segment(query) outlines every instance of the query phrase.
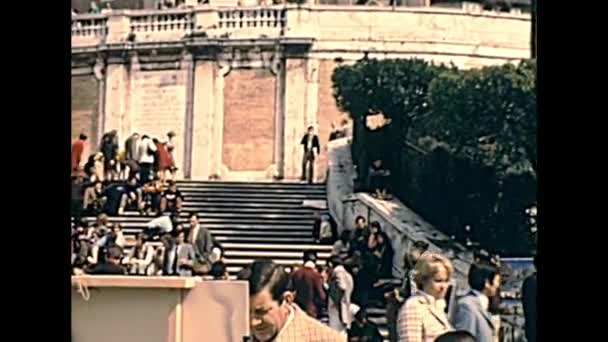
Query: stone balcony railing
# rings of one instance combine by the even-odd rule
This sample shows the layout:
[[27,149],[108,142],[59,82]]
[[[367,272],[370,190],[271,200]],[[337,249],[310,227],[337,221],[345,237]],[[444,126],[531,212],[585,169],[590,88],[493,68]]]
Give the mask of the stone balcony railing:
[[79,46],[96,45],[103,41],[108,33],[107,16],[102,14],[84,14],[72,19],[71,31],[72,43],[73,46]]
[[191,33],[194,28],[195,22],[195,16],[192,10],[178,10],[152,11],[140,11],[128,13],[130,32],[135,33],[135,40],[150,41],[167,41],[180,39],[186,34]]
[[[262,37],[271,38],[281,37],[300,38],[336,39],[348,36],[355,40],[361,40],[363,36],[373,36],[379,39],[391,39],[411,35],[407,28],[403,26],[404,22],[412,22],[415,16],[422,15],[430,18],[435,16],[480,17],[484,20],[501,20],[500,25],[525,20],[529,21],[529,14],[473,11],[467,8],[450,9],[425,7],[403,7],[399,8],[383,7],[322,5],[284,5],[257,7],[241,7],[231,8],[202,5],[196,8],[164,10],[118,10],[96,15],[78,15],[72,17],[72,47],[82,47],[122,43],[132,40],[138,43],[177,41],[192,33],[202,33],[209,38],[242,38],[253,39]],[[507,28],[503,35],[511,35]]]

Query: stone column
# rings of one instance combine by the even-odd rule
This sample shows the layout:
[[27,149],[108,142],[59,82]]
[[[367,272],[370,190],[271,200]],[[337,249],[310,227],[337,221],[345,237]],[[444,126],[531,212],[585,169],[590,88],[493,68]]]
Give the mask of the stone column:
[[94,74],[98,82],[98,109],[96,146],[100,144],[102,136],[104,132],[105,116],[105,109],[106,75],[106,69],[105,64],[103,59],[98,58],[93,68]]
[[108,29],[108,33],[106,37],[106,44],[115,43],[122,43],[126,41],[126,39],[131,31],[130,24],[130,19],[123,10],[112,10],[108,15],[108,19],[107,23]]
[[185,136],[184,142],[183,168],[184,168],[183,173],[185,179],[191,179],[192,175],[192,155],[193,133],[193,122],[194,82],[194,67],[193,58],[190,53],[185,53],[179,67],[183,70],[186,70],[186,90],[185,123],[185,130],[184,128]]
[[319,123],[317,115],[318,115],[318,96],[319,74],[319,59],[308,59],[306,63],[306,94],[305,109],[307,126],[313,125],[317,131],[318,135],[318,127]]
[[295,179],[301,177],[301,162],[303,154],[302,148],[299,141],[306,132],[306,115],[305,111],[306,107],[306,58],[288,57],[285,63],[285,72],[284,119],[284,166],[285,178],[290,179]]
[[211,135],[211,157],[209,161],[211,164],[211,174],[216,174],[223,178],[226,176],[227,169],[223,164],[222,159],[223,137],[224,115],[224,79],[227,77],[231,70],[231,65],[221,61],[216,64],[213,77],[214,83],[213,89],[214,99],[214,114],[210,133]]
[[273,162],[275,168],[276,176],[280,179],[285,178],[284,147],[284,133],[285,111],[285,83],[286,79],[285,66],[285,60],[280,57],[281,52],[277,50],[275,55],[277,59],[276,63],[273,63],[270,69],[276,78],[275,87],[275,125]]
[[211,163],[213,154],[212,129],[215,107],[214,74],[215,62],[207,60],[199,60],[194,63],[193,92],[192,131],[191,164],[191,178],[194,179],[206,180],[212,174],[211,167]]
[[118,131],[120,140],[124,138],[124,120],[128,113],[130,94],[130,90],[129,73],[127,65],[125,65],[123,60],[110,58],[108,61],[105,86],[105,112],[103,116],[102,133],[114,129]]

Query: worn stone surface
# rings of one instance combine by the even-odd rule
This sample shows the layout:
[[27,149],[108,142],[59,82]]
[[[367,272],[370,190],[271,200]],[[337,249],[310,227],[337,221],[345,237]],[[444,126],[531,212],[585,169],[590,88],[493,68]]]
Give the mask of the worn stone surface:
[[303,150],[300,144],[301,139],[306,132],[306,128],[310,125],[314,126],[316,122],[308,122],[306,116],[305,109],[306,87],[306,59],[290,59],[286,60],[286,79],[285,102],[285,124],[284,137],[285,146],[284,150],[285,166],[285,177],[294,179],[301,177],[301,163],[303,154]]
[[402,263],[404,254],[415,241],[427,241],[430,245],[429,250],[443,255],[451,259],[456,271],[455,277],[461,288],[466,288],[466,276],[469,265],[472,261],[472,254],[462,246],[453,242],[450,238],[427,222],[397,199],[386,201],[378,200],[365,193],[354,193],[353,180],[356,175],[352,164],[352,160],[348,138],[344,138],[331,142],[329,148],[329,179],[327,187],[328,205],[330,212],[338,223],[340,231],[344,229],[354,229],[354,220],[360,214],[370,222],[378,221],[388,236],[395,251],[395,256],[393,260],[393,274],[397,277],[401,277],[403,267]]
[[[140,71],[132,74],[131,99],[130,131],[148,135],[161,141],[167,140],[166,134],[171,130],[176,133],[176,148],[175,153],[176,165],[183,171],[185,126],[186,82],[187,73],[183,70],[166,70],[162,71]],[[124,135],[121,139],[127,138]]]
[[213,125],[219,124],[214,119],[215,112],[214,107],[215,103],[214,88],[215,63],[208,61],[198,61],[195,65],[195,80],[197,80],[194,85],[193,124],[192,168],[191,175],[193,179],[207,179],[212,173],[212,165],[211,161],[213,157],[214,139],[211,138],[214,131]]
[[332,60],[323,59],[319,63],[318,110],[318,130],[320,141],[322,148],[321,154],[318,161],[319,176],[325,179],[327,170],[328,160],[328,141],[331,130],[331,123],[333,122],[339,125],[339,121],[343,118],[347,118],[348,115],[338,110],[333,94],[331,78],[333,71],[338,65]]
[[273,160],[275,109],[275,94],[276,78],[271,72],[265,69],[238,69],[230,72],[224,81],[224,113],[222,163],[232,171],[264,171],[272,164]]
[[[240,176],[271,177],[272,166],[281,165],[275,158],[281,151],[274,143],[282,139],[282,172],[286,180],[300,177],[302,150],[299,142],[308,125],[315,126],[322,148],[320,157],[316,160],[316,181],[322,181],[326,176],[327,155],[326,150],[331,121],[339,121],[341,114],[335,105],[331,88],[331,74],[340,58],[349,65],[367,54],[371,58],[420,58],[437,63],[452,63],[463,69],[516,61],[529,57],[530,15],[484,13],[468,13],[464,11],[432,8],[399,8],[348,6],[286,6],[287,20],[283,33],[284,37],[313,39],[310,52],[291,48],[285,60],[285,69],[278,73],[284,80],[284,97],[277,100],[275,87],[280,81],[266,71],[234,69],[230,53],[218,57],[203,49],[197,51],[194,83],[192,167],[192,178],[205,179],[212,174]],[[146,62],[134,63],[130,53],[116,53],[106,71],[104,130],[117,129],[122,140],[135,129],[162,138],[169,129],[178,132],[177,166],[183,165],[184,136],[187,86],[185,70],[140,71]],[[136,43],[157,42],[159,49],[174,49],[166,46],[179,42],[183,35],[182,22],[173,27],[137,35]],[[132,19],[117,12],[108,19],[108,41],[123,41]],[[225,27],[220,30],[230,39],[243,34],[252,36],[238,44],[262,44],[262,40],[257,40],[266,28],[258,25],[246,26],[244,31]],[[83,131],[90,121],[89,133],[97,130],[91,106],[74,107],[73,128]],[[209,8],[196,8],[194,16],[210,25],[219,22],[217,10]],[[84,82],[75,82],[73,92],[75,97],[85,99],[94,88]],[[254,67],[270,62],[254,54],[247,60],[240,61],[240,66]],[[72,52],[81,56],[93,53],[86,48],[95,44],[89,42],[73,45]],[[154,48],[149,57],[161,57],[162,53]],[[196,27],[206,27],[201,21]],[[150,12],[149,18],[158,18]],[[172,50],[169,55],[180,52]]]
[[83,161],[87,159],[91,149],[95,149],[98,139],[97,135],[99,112],[98,114],[99,98],[99,88],[98,83],[93,75],[85,75],[81,76],[72,76],[71,81],[71,138],[76,139],[82,132],[88,136],[88,146],[92,148],[86,148],[83,154]]

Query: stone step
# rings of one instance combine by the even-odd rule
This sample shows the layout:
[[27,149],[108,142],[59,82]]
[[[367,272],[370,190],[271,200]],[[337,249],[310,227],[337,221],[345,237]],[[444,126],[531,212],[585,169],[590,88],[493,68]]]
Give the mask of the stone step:
[[[197,213],[200,222],[215,223],[221,223],[228,222],[246,224],[252,223],[257,224],[272,222],[283,222],[284,224],[307,225],[311,225],[311,230],[314,222],[312,215],[284,214],[265,214],[253,215],[249,213],[238,214],[224,213],[207,213],[196,211],[192,211]],[[119,223],[123,224],[130,223],[141,223],[145,224],[155,218],[154,216],[139,216],[139,213],[133,212],[125,212],[125,216],[114,216],[108,217],[109,224]],[[185,208],[180,214],[177,222],[184,223],[188,223],[187,219],[191,212],[187,212]],[[96,217],[82,217],[83,221],[90,223],[96,221]]]
[[303,205],[303,201],[294,201],[282,203],[272,202],[264,202],[232,201],[228,201],[204,200],[200,201],[196,200],[187,200],[183,202],[183,206],[188,208],[190,210],[193,208],[248,208],[267,209],[271,210],[275,209],[296,210],[311,210],[316,211],[318,209]]
[[189,202],[193,202],[230,200],[234,200],[235,202],[258,203],[280,203],[283,201],[297,202],[301,203],[305,201],[326,201],[327,199],[325,195],[284,194],[266,193],[257,192],[248,194],[242,193],[231,193],[227,194],[202,192],[182,192],[185,201]]
[[[225,237],[240,238],[248,237],[251,238],[255,237],[257,242],[264,242],[266,238],[277,238],[281,237],[288,238],[304,238],[307,240],[300,240],[300,244],[303,241],[312,241],[312,235],[310,231],[303,230],[299,231],[296,230],[288,231],[260,230],[245,230],[223,229],[208,229],[215,238]],[[130,236],[135,236],[141,232],[144,232],[145,228],[127,228],[122,230],[125,237]],[[271,243],[271,240],[266,241]]]
[[187,207],[188,211],[199,211],[204,215],[216,213],[233,213],[237,214],[241,213],[246,214],[270,214],[305,215],[308,219],[309,215],[313,215],[318,211],[311,208],[300,207],[288,208],[248,207],[242,207],[238,206],[230,207],[219,207],[211,205],[205,206],[195,206],[189,205]]
[[[217,235],[213,237],[222,243],[223,247],[228,240],[230,243],[243,245],[254,244],[261,241],[267,243],[280,243],[287,249],[292,245],[298,247],[304,245],[310,245],[314,243],[312,237],[302,236],[292,236],[286,237],[282,236],[265,236],[261,237],[257,236],[227,236]],[[131,231],[128,235],[125,231],[125,237],[128,247],[134,246],[136,235],[143,230],[138,230],[136,231]],[[239,248],[243,250],[247,248]],[[318,247],[324,247],[323,245]]]
[[[258,259],[271,259],[266,257],[261,257],[257,258],[226,258],[226,264],[234,267],[239,267],[239,269],[250,264],[254,261]],[[301,264],[301,258],[296,259],[287,259],[281,260],[283,259],[272,260],[277,264],[284,266],[292,267]],[[317,264],[325,265],[324,260],[320,260]]]
[[[244,251],[238,250],[226,249],[225,254],[226,258],[244,258],[248,257],[255,258],[262,258],[266,257],[274,259],[291,259],[301,263],[303,251],[298,251],[288,252],[280,251],[260,250],[262,251],[248,250]],[[319,259],[326,259],[330,257],[330,253],[326,252],[318,252],[317,254]]]
[[217,194],[242,194],[246,195],[258,193],[281,195],[291,195],[314,196],[326,196],[326,191],[323,189],[280,189],[258,188],[214,188],[200,187],[178,186],[178,189],[183,193],[195,193],[202,194],[200,193]]
[[197,181],[181,180],[177,182],[178,187],[185,186],[200,187],[238,188],[246,188],[287,189],[320,189],[325,190],[325,184],[321,183],[309,184],[297,181],[298,182],[238,182],[206,181]]
[[[291,206],[295,205],[299,206],[303,205],[305,199],[271,198],[258,198],[253,201],[249,198],[233,197],[225,198],[221,196],[216,196],[212,198],[207,198],[203,196],[199,197],[190,196],[185,198],[184,205],[195,204],[205,204],[209,203],[214,204],[239,205],[243,204],[270,205],[280,205]],[[324,198],[320,200],[326,200]]]
[[333,246],[324,245],[310,244],[288,245],[279,244],[259,243],[252,243],[248,244],[236,243],[227,242],[227,243],[222,244],[224,248],[229,249],[237,249],[241,250],[248,249],[260,249],[272,251],[277,250],[291,250],[298,251],[311,250],[319,252],[331,252]]
[[260,242],[262,241],[268,243],[281,243],[286,245],[291,244],[301,244],[314,243],[313,238],[311,237],[279,237],[275,236],[271,237],[266,236],[262,239],[255,237],[231,236],[232,237],[223,236],[214,237],[219,241],[229,241],[235,243],[243,243]]
[[232,197],[239,197],[262,198],[270,197],[283,198],[326,198],[325,192],[307,192],[297,191],[299,192],[290,191],[286,192],[282,191],[263,191],[259,190],[243,191],[225,191],[221,189],[214,191],[206,191],[183,189],[178,190],[185,196],[196,196],[225,197],[227,198]]

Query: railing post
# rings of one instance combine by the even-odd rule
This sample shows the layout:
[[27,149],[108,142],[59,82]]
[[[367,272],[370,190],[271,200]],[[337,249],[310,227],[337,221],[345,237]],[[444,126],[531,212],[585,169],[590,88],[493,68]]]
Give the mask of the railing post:
[[197,8],[195,14],[195,19],[194,17],[195,25],[194,30],[219,29],[219,14],[217,9],[212,7],[205,7],[203,8]]
[[125,42],[128,36],[131,31],[130,24],[130,18],[126,15],[124,11],[113,11],[108,14],[108,19],[107,23],[108,31],[106,41],[108,44]]
[[311,10],[310,6],[299,6],[297,7],[287,7],[285,17],[286,22],[285,27],[285,37],[292,38],[303,38],[316,37],[319,29],[317,25],[315,25],[312,19],[314,14],[313,10]]

